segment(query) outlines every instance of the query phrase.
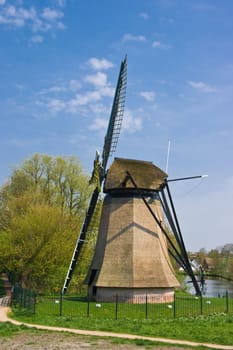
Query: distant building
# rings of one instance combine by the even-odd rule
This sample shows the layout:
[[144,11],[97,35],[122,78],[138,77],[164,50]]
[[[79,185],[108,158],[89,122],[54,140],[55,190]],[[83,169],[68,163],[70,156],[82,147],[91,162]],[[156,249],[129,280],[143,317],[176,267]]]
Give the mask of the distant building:
[[214,259],[210,257],[205,257],[202,263],[203,270],[206,271],[211,271],[215,268]]

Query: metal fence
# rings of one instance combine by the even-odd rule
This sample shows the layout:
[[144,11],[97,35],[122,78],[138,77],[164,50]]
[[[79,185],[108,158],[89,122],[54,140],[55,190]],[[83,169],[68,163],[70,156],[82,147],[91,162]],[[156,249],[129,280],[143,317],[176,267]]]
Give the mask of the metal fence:
[[[130,319],[169,319],[183,317],[196,317],[200,315],[208,316],[208,315],[224,313],[233,314],[233,296],[227,292],[222,297],[212,298],[205,297],[187,296],[175,295],[174,301],[171,303],[148,303],[146,298],[140,298],[137,303],[130,302],[130,299],[124,298],[119,298],[116,294],[114,302],[96,302],[86,298],[62,296],[37,296],[36,299],[28,294],[24,294],[24,297],[21,297],[21,307],[25,308],[29,307],[29,311],[37,314],[44,315],[74,317],[85,317],[96,318],[121,319],[125,318]],[[31,302],[34,303],[32,307]]]
[[13,294],[12,299],[12,306],[17,308],[24,309],[31,313],[35,313],[35,309],[37,297],[35,292],[31,290],[29,290],[22,288],[19,286],[15,286],[12,291]]

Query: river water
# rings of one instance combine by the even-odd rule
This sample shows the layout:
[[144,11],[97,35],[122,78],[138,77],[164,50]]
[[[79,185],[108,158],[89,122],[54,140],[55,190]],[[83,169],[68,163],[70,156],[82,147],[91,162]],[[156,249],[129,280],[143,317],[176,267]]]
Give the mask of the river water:
[[[232,282],[225,280],[221,280],[209,279],[205,281],[205,286],[204,291],[205,291],[204,295],[208,297],[216,297],[220,296],[221,297],[226,295],[226,290],[230,296],[233,297],[233,282]],[[188,290],[191,294],[195,294],[195,291],[193,287],[192,283],[186,283]],[[188,277],[186,280],[186,282],[190,280]]]

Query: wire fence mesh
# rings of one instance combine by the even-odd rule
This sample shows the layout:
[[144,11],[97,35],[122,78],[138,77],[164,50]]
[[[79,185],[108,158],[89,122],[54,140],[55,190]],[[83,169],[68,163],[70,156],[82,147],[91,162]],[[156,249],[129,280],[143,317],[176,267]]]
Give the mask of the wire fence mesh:
[[29,290],[22,288],[19,286],[14,286],[12,292],[13,294],[12,299],[12,303],[13,307],[19,308],[21,309],[25,309],[29,312],[31,313],[35,313],[35,308],[37,297],[35,292],[31,290]]
[[81,317],[119,319],[168,319],[184,317],[196,317],[200,315],[208,316],[209,315],[224,313],[233,314],[233,295],[227,292],[221,297],[212,298],[206,297],[199,297],[191,295],[183,295],[175,294],[173,302],[167,303],[157,303],[149,302],[146,296],[133,303],[130,298],[121,298],[116,295],[114,302],[96,302],[86,297],[64,296],[60,295],[52,296],[46,296],[36,295],[34,292],[17,287],[14,291],[13,305],[18,308],[24,309],[31,313],[35,313],[41,315],[61,316],[74,317]]

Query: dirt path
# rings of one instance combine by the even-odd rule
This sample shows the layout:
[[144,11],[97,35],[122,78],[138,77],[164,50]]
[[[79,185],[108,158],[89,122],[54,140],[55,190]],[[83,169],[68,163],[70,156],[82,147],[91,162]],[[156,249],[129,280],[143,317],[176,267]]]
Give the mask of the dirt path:
[[[104,347],[104,341],[105,340],[101,339],[100,344],[96,347],[91,346],[89,342],[85,341],[81,347],[75,347],[76,345],[80,346],[80,344],[76,344],[72,342],[73,346],[67,345],[63,342],[61,343],[63,347],[58,347],[58,335],[54,334],[54,344],[51,344],[51,348],[47,342],[45,347],[35,347],[33,343],[31,348],[29,342],[27,347],[22,347],[22,341],[20,345],[19,338],[19,347],[7,344],[4,344],[8,346],[6,348],[0,341],[1,348],[3,350],[11,348],[23,350],[24,349],[45,349],[54,350],[67,349],[72,350],[88,348],[89,345],[93,349],[138,349],[138,346],[131,344],[126,344],[122,347],[118,343],[116,348],[109,340],[109,338],[132,339],[137,340],[148,340],[156,342],[164,343],[169,345],[168,349],[180,349],[184,350],[184,346],[204,346],[213,349],[233,350],[233,346],[228,346],[213,344],[201,343],[188,341],[167,339],[154,337],[147,337],[128,334],[122,334],[110,332],[96,331],[73,329],[66,328],[60,327],[54,327],[48,326],[23,323],[17,321],[9,318],[7,314],[11,311],[9,307],[0,307],[0,322],[10,322],[16,325],[21,325],[23,324],[30,328],[34,328],[46,331],[61,332],[71,333],[74,335],[78,335],[96,337],[107,338],[107,343],[108,347]],[[166,347],[161,347],[155,346],[154,349],[166,349]],[[17,340],[17,336],[12,337]],[[180,344],[183,348],[178,348]],[[143,346],[139,348],[143,350]],[[43,337],[40,337],[42,342]],[[49,335],[51,338],[51,333]],[[108,345],[111,344],[111,347]]]

